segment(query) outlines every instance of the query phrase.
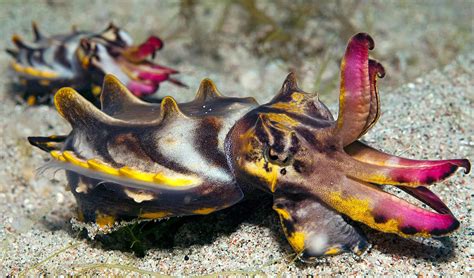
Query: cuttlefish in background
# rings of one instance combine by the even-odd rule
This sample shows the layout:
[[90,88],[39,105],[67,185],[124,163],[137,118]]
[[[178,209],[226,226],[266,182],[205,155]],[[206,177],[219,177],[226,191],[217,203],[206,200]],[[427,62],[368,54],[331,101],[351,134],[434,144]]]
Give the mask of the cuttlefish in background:
[[111,23],[106,29],[100,32],[80,31],[75,28],[69,33],[48,36],[40,31],[37,25],[33,22],[34,42],[26,42],[18,35],[13,35],[12,40],[17,49],[7,49],[8,53],[14,58],[10,65],[23,92],[23,96],[30,105],[38,103],[48,103],[56,90],[65,86],[72,87],[80,92],[91,101],[97,101],[101,91],[101,85],[106,74],[114,74],[134,94],[139,97],[145,97],[155,93],[162,82],[169,81],[180,86],[186,86],[181,82],[173,77],[178,71],[158,64],[149,59],[154,57],[156,52],[162,49],[164,45],[163,41],[155,36],[151,36],[143,43],[135,45],[130,35],[122,29]]
[[[134,96],[114,77],[107,74],[102,90],[100,111],[71,88],[62,88],[55,96],[55,103],[60,115],[70,122],[72,129],[70,135],[46,137],[29,137],[30,143],[50,153],[53,158],[48,166],[66,169],[70,188],[78,203],[80,219],[104,227],[125,219],[156,219],[195,214],[207,214],[233,205],[259,189],[274,196],[273,208],[278,214],[288,241],[301,258],[307,260],[317,256],[332,255],[347,251],[362,254],[369,246],[364,234],[354,226],[357,221],[384,233],[394,233],[404,237],[426,237],[447,235],[459,227],[459,222],[443,202],[426,187],[451,175],[461,166],[468,173],[471,165],[467,159],[435,160],[412,160],[386,154],[357,141],[377,122],[380,112],[376,80],[384,75],[383,67],[367,55],[375,44],[369,35],[361,33],[351,38],[342,61],[339,114],[336,120],[317,96],[303,92],[297,85],[294,74],[287,77],[279,93],[268,103],[259,106],[253,98],[234,98],[221,95],[210,80],[203,79],[195,99],[191,102],[179,104],[171,97],[164,98],[161,104],[145,103]],[[434,210],[423,209],[384,191],[379,185],[395,185]]]

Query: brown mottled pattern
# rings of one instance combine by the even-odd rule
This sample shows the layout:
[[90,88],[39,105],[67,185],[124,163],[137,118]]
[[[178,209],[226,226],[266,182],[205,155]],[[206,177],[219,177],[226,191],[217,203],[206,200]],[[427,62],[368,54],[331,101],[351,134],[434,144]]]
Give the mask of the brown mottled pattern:
[[218,143],[218,135],[222,128],[222,120],[217,117],[205,117],[199,124],[195,132],[195,138],[196,150],[200,152],[206,160],[216,165],[224,166],[223,169],[227,172],[227,161],[224,153],[219,150]]

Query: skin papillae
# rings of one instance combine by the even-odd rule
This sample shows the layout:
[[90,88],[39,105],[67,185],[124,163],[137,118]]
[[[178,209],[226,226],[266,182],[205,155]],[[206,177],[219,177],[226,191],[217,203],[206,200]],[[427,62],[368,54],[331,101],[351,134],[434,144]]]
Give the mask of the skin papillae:
[[13,35],[12,40],[17,49],[6,49],[14,59],[9,66],[16,75],[24,97],[29,104],[49,102],[53,93],[65,86],[70,86],[84,94],[90,101],[95,101],[100,93],[100,87],[106,74],[112,74],[118,77],[135,96],[143,97],[155,93],[161,82],[169,81],[180,86],[186,86],[172,77],[179,71],[156,64],[147,58],[154,57],[155,53],[163,47],[163,43],[158,37],[152,36],[139,45],[134,45],[130,36],[124,31],[111,23],[104,31],[97,33],[72,29],[71,33],[51,36],[47,36],[41,32],[35,23],[33,23],[34,42],[26,43],[19,35]]
[[[259,106],[253,98],[234,98],[222,96],[210,80],[203,80],[194,101],[178,104],[170,97],[164,98],[161,104],[150,104],[136,98],[112,75],[105,76],[100,111],[71,88],[63,88],[54,96],[57,110],[72,126],[71,134],[65,136],[29,137],[30,143],[50,153],[52,160],[46,167],[57,167],[66,169],[69,184],[78,204],[80,220],[95,222],[103,227],[109,225],[120,219],[156,219],[181,215],[206,214],[231,206],[256,191],[274,195],[273,209],[278,213],[285,234],[290,244],[303,260],[350,251],[360,255],[370,246],[361,230],[355,226],[359,222],[382,232],[398,234],[403,237],[426,237],[446,235],[458,228],[459,223],[449,209],[427,186],[445,179],[461,167],[470,172],[470,162],[465,159],[435,160],[415,160],[392,156],[368,146],[357,140],[372,127],[379,117],[380,109],[376,80],[384,75],[384,67],[367,56],[375,44],[369,35],[361,33],[351,38],[342,61],[339,114],[336,120],[316,95],[306,93],[299,89],[294,74],[287,76],[279,93],[269,103]],[[384,191],[380,185],[392,185],[400,188],[429,206],[432,210],[419,207]]]

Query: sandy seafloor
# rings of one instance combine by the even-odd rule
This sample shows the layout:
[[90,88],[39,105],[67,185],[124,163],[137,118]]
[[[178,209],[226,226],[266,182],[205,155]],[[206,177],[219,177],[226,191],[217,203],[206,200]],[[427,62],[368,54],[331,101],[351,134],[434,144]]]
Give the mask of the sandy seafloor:
[[[293,260],[294,254],[284,238],[276,214],[268,208],[256,207],[255,212],[237,223],[227,217],[236,214],[225,211],[185,223],[176,233],[174,248],[151,248],[142,259],[131,253],[108,249],[95,241],[82,238],[72,228],[70,220],[74,216],[75,202],[71,193],[67,191],[64,174],[37,176],[34,171],[48,159],[46,154],[29,146],[25,138],[32,135],[64,134],[69,130],[67,123],[61,119],[54,109],[46,106],[28,107],[15,101],[8,86],[9,77],[6,67],[0,66],[0,186],[0,275],[70,274],[173,275],[235,274],[246,275],[256,274],[287,275],[303,274],[351,276],[359,275],[424,276],[474,276],[474,264],[473,179],[460,171],[447,181],[438,183],[431,187],[447,204],[461,222],[461,228],[448,237],[437,240],[409,240],[364,228],[373,247],[361,258],[348,254],[321,259],[313,264],[304,264]],[[382,115],[378,123],[363,139],[372,145],[388,152],[412,158],[436,159],[445,158],[474,158],[474,105],[474,54],[465,54],[455,59],[447,67],[424,74],[412,82],[390,91],[384,89],[383,80],[379,83],[381,88]],[[182,78],[192,87],[177,97],[183,100],[191,98],[192,91],[198,87],[198,80],[210,74],[224,93],[228,90],[244,95],[246,83],[215,69],[200,70],[196,64],[186,65],[179,68],[188,74]],[[54,30],[61,30],[57,25],[68,17],[60,19],[48,15],[48,7],[21,7],[17,5],[11,13],[17,19],[1,22],[2,40],[6,40],[15,30],[25,33],[31,19],[21,14],[34,11],[45,25],[52,24]],[[285,76],[286,70],[276,69],[266,75],[263,81],[269,83],[257,96],[260,101],[269,100]],[[97,10],[90,17],[103,22],[107,21],[107,13]],[[165,84],[159,94],[177,94],[178,89]],[[74,22],[90,26],[87,15],[80,15]],[[0,65],[6,65],[10,57],[0,52]],[[70,15],[80,10],[80,5],[75,5]]]

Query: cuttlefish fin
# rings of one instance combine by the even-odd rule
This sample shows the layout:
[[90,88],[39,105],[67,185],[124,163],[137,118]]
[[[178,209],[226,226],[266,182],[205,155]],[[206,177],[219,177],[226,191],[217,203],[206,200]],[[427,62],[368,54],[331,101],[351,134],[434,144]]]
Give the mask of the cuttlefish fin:
[[339,106],[339,111],[336,128],[336,132],[341,138],[344,145],[345,146],[357,140],[375,121],[378,117],[378,96],[376,90],[376,76],[382,76],[382,68],[377,62],[369,62],[369,50],[374,49],[374,41],[367,33],[359,33],[352,37],[349,42],[341,64],[341,76]]
[[370,246],[361,231],[345,221],[341,215],[314,199],[309,198],[301,200],[293,200],[286,195],[284,196],[275,197],[273,208],[279,215],[283,230],[292,248],[299,254],[302,260],[309,260],[314,257],[339,254],[343,252],[352,252],[360,256]]

